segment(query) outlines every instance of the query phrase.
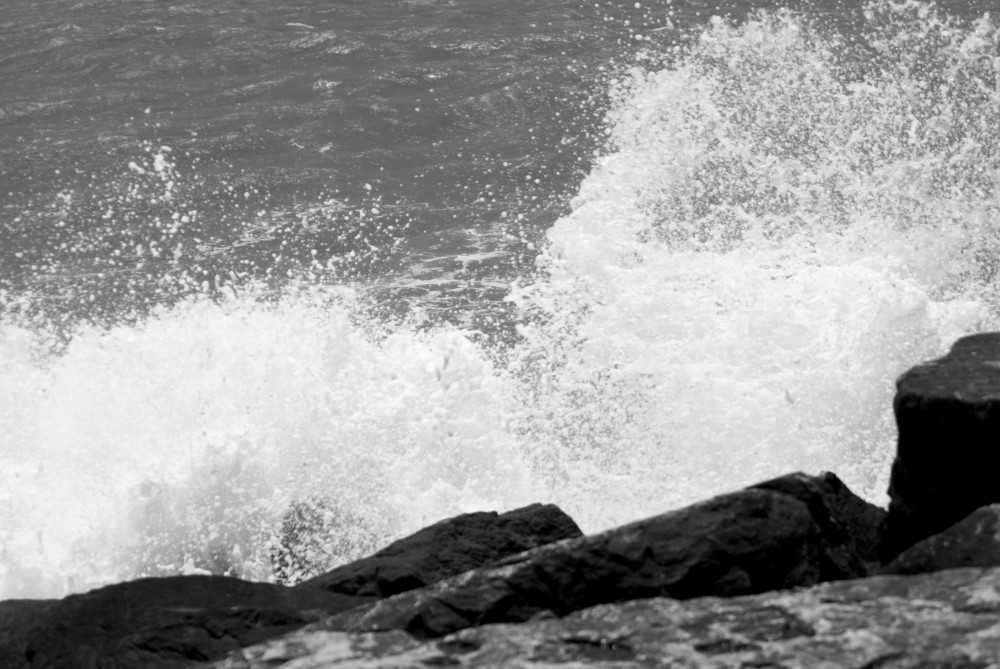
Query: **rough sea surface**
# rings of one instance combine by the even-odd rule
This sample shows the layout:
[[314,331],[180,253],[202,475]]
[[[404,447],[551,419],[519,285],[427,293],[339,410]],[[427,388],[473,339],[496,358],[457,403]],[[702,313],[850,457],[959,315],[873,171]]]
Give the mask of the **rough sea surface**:
[[207,572],[294,583],[449,514],[557,502],[590,533],[792,470],[834,470],[860,495],[882,502],[895,440],[891,401],[895,376],[916,362],[938,356],[961,334],[1000,328],[997,251],[1000,246],[1000,36],[984,2],[651,2],[464,0],[267,1],[13,0],[0,20],[0,597],[52,597],[142,575]]

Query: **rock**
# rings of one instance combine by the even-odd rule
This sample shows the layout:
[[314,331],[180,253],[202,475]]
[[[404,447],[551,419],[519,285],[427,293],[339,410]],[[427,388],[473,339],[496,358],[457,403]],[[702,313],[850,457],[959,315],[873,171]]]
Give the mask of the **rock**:
[[2,600],[0,604],[0,667],[12,669],[27,666],[24,657],[24,648],[27,636],[37,628],[41,619],[51,608],[58,605],[57,600]]
[[943,532],[924,539],[905,550],[883,569],[881,573],[894,574],[916,574],[961,567],[981,567],[1000,566],[1000,504],[994,504],[979,509]]
[[[565,540],[533,550],[418,590],[410,591],[329,619],[328,628],[349,631],[400,629],[420,637],[438,637],[469,627],[502,622],[523,622],[539,615],[562,616],[597,604],[660,596],[684,599],[707,595],[733,596],[815,584],[819,581],[855,577],[866,569],[830,508],[837,505],[825,501],[824,493],[837,489],[832,480],[797,476],[764,484],[775,489],[747,489],[589,537]],[[814,518],[810,506],[822,512],[820,520]]]
[[53,602],[0,602],[0,668],[13,669],[24,667],[113,667],[117,669],[189,666],[192,662],[217,659],[236,649],[288,632],[337,612],[371,601],[317,590],[302,590],[217,576],[180,576],[144,579],[113,585]]
[[701,598],[684,601],[656,598],[595,606],[558,619],[541,619],[518,624],[496,624],[464,630],[437,640],[420,640],[401,631],[348,633],[313,626],[247,649],[213,665],[218,669],[264,669],[289,665],[301,669],[328,669],[338,667],[395,667],[460,666],[465,667],[612,666],[624,669],[657,666],[712,669],[854,667],[979,669],[996,668],[1000,649],[1000,568],[951,570],[914,576],[882,576],[823,584],[811,588],[731,598]]
[[[839,547],[841,553],[842,572],[861,577],[878,565],[877,549],[886,518],[886,511],[854,494],[834,473],[825,472],[817,476],[794,473],[755,485],[750,488],[770,490],[792,496],[804,502],[809,508],[811,514],[821,528],[832,555],[836,555]],[[864,564],[860,567],[854,563],[857,558]]]
[[897,454],[892,469],[889,489],[890,501],[885,531],[878,553],[883,563],[888,562],[903,550],[920,540],[944,530],[976,509],[1000,501],[1000,490],[995,473],[1000,469],[1000,332],[962,337],[945,357],[915,367],[899,377],[894,405],[899,432]]
[[397,541],[370,556],[301,583],[296,587],[317,588],[348,595],[385,598],[408,590],[422,587],[509,556],[559,540],[581,536],[581,531],[574,521],[555,505],[534,504],[499,515],[495,512],[469,513],[444,520]]

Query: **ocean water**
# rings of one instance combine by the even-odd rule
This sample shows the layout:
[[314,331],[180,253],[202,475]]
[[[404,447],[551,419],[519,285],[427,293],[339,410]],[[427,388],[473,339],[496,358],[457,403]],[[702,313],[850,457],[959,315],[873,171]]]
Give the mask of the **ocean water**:
[[450,514],[557,502],[590,533],[790,471],[836,471],[858,494],[882,504],[895,440],[891,403],[895,376],[917,362],[940,355],[960,335],[997,328],[1000,36],[983,3],[859,2],[796,3],[439,1],[150,2],[45,0],[13,3],[0,21],[0,559],[0,597],[53,597],[147,574],[208,573],[293,583]]

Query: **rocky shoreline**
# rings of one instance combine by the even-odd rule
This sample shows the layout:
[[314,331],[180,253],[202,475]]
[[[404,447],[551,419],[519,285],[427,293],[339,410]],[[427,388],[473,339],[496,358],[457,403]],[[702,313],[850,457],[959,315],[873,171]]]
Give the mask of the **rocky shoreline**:
[[833,474],[791,474],[592,536],[582,536],[574,521],[554,506],[537,504],[503,514],[477,513],[444,520],[396,542],[369,557],[291,587],[209,576],[142,579],[52,601],[0,601],[0,668],[213,667],[229,669],[365,667],[604,665],[620,667],[864,667],[978,669],[1000,664],[1000,333],[961,338],[946,357],[915,367],[899,378],[894,406],[900,433],[886,511],[857,497]]

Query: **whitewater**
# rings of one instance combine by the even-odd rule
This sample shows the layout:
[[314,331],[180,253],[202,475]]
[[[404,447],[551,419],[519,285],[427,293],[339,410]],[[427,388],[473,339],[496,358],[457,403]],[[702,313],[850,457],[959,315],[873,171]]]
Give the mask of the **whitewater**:
[[[794,470],[836,472],[854,491],[883,504],[896,437],[891,407],[895,376],[917,362],[941,355],[957,336],[1000,328],[996,288],[1000,170],[1000,36],[990,17],[968,20],[919,2],[869,4],[850,31],[838,30],[808,12],[762,11],[741,22],[709,18],[688,41],[664,51],[637,33],[627,56],[608,69],[601,145],[564,214],[535,239],[531,265],[495,283],[501,305],[471,304],[467,318],[434,319],[431,299],[400,316],[372,306],[388,278],[323,280],[325,266],[303,262],[287,275],[277,296],[272,281],[222,281],[121,323],[74,323],[55,334],[51,323],[16,317],[39,293],[30,283],[0,295],[0,598],[57,596],[143,575],[220,572],[247,579],[292,582],[372,551],[392,539],[449,515],[476,510],[503,510],[537,501],[557,503],[590,533]],[[182,179],[167,143],[120,170],[146,176],[161,195]],[[458,266],[505,261],[484,244],[480,252],[455,251],[450,260]],[[400,281],[417,290],[423,279],[416,270]],[[366,203],[369,220],[379,221],[380,203]],[[187,208],[169,219],[181,226]]]

